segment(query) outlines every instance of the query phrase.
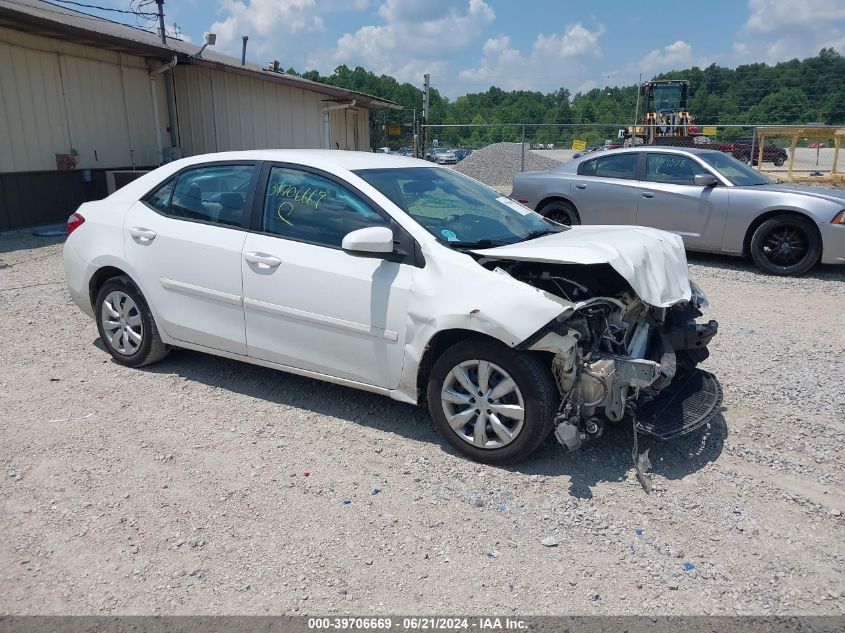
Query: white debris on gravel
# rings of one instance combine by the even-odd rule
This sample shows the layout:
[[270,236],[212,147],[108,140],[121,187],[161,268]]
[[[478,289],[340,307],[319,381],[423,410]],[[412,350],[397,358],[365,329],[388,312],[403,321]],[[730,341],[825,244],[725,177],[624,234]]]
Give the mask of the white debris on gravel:
[[[522,152],[520,143],[501,142],[492,144],[475,151],[456,165],[455,169],[490,186],[499,187],[511,186],[514,176],[522,170]],[[539,155],[525,147],[525,171],[541,171],[550,169],[559,165],[559,161]]]

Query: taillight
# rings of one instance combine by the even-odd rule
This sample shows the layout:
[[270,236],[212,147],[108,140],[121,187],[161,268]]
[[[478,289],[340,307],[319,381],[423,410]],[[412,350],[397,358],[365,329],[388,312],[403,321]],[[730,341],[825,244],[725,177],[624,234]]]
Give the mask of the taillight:
[[67,222],[67,234],[69,235],[80,226],[85,222],[85,218],[78,212],[75,212],[69,216]]

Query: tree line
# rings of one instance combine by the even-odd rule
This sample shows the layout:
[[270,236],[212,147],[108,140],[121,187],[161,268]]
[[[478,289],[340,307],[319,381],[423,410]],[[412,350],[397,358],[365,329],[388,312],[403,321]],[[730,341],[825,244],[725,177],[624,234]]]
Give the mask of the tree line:
[[[652,79],[685,79],[690,81],[689,109],[699,125],[756,124],[779,125],[818,123],[832,125],[845,124],[845,58],[832,48],[824,48],[818,55],[802,60],[795,59],[773,65],[758,63],[742,65],[732,69],[713,64],[703,69],[697,67],[658,74]],[[443,145],[477,147],[498,141],[520,141],[523,132],[520,126],[509,127],[504,124],[576,124],[588,126],[581,135],[592,141],[610,135],[619,124],[633,124],[637,103],[637,86],[603,87],[573,94],[564,86],[550,93],[522,90],[506,91],[494,86],[483,92],[465,94],[451,101],[433,87],[430,92],[430,124],[473,124],[486,127],[439,128],[434,132]],[[413,112],[421,117],[422,87],[384,75],[378,75],[359,66],[353,69],[342,64],[327,77],[314,70],[301,73],[303,78],[353,90],[393,101],[403,106],[403,111],[371,111],[371,139],[374,147],[408,145],[413,132]],[[550,127],[529,127],[525,140],[543,143],[568,143],[576,131]],[[402,135],[394,138],[388,135],[389,123],[400,123]],[[293,68],[287,73],[298,74]]]

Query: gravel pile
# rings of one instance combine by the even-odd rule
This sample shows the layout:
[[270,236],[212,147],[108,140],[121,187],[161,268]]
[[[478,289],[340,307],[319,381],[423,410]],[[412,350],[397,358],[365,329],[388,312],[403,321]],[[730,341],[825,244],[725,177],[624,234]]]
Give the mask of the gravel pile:
[[845,267],[823,267],[798,280],[764,276],[739,259],[691,254],[691,273],[710,297],[708,316],[721,324],[704,367],[720,376],[725,392],[724,411],[705,432],[670,443],[648,443],[655,491],[648,497],[632,475],[629,428],[609,426],[601,439],[568,456],[552,438],[529,461],[505,469],[475,464],[444,448],[425,411],[375,395],[195,352],[175,351],[161,363],[138,370],[116,365],[98,343],[96,325],[70,302],[62,275],[60,241],[0,233],[0,538],[0,614],[521,614],[844,615],[845,596],[845,334],[840,313],[845,301]]
[[[492,144],[475,151],[456,165],[455,169],[488,185],[495,187],[510,187],[514,176],[521,171],[522,152],[520,143],[511,143],[504,142]],[[541,171],[550,169],[559,165],[559,161],[539,155],[526,147],[525,154],[525,171]]]

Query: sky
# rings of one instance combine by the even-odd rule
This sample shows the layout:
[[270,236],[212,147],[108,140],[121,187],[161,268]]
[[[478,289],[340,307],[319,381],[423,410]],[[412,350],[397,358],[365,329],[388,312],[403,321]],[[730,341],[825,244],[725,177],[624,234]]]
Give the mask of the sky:
[[[506,90],[522,89],[549,92],[565,86],[572,94],[603,86],[630,85],[663,71],[713,64],[730,67],[753,62],[773,63],[816,55],[823,46],[845,53],[845,0],[718,0],[669,3],[652,0],[164,0],[167,30],[177,25],[180,37],[201,44],[207,31],[217,33],[216,51],[240,57],[242,35],[249,35],[247,59],[263,65],[273,59],[300,72],[315,69],[326,75],[339,65],[358,66],[421,86],[423,73],[430,73],[432,85],[449,98],[472,92],[486,91],[492,84]],[[76,0],[104,7],[155,11],[154,0]],[[134,24],[144,18],[64,4],[65,6]]]

